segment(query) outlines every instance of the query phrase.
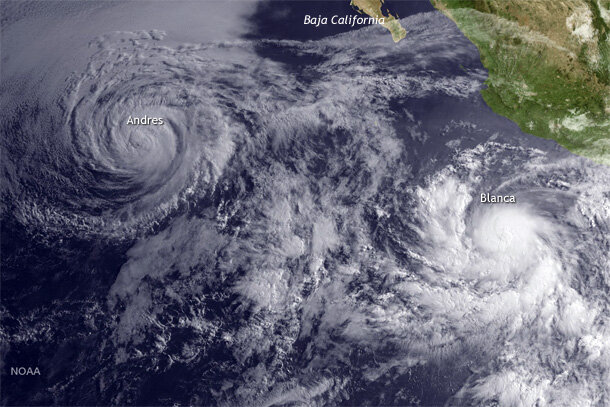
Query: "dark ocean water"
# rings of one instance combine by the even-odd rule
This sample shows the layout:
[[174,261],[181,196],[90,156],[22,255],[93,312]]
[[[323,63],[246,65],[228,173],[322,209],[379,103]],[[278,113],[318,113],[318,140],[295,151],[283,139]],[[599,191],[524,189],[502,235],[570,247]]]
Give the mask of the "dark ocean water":
[[[258,4],[255,12],[250,19],[252,31],[246,35],[246,38],[292,40],[304,41],[315,40],[353,30],[351,26],[327,24],[316,27],[303,24],[305,14],[314,17],[322,16],[330,18],[335,15],[340,16],[362,16],[346,1],[308,1],[297,0],[293,1],[263,1]],[[435,11],[429,1],[400,1],[388,2],[386,6],[392,14],[404,18],[422,12]],[[356,28],[362,28],[358,24]]]

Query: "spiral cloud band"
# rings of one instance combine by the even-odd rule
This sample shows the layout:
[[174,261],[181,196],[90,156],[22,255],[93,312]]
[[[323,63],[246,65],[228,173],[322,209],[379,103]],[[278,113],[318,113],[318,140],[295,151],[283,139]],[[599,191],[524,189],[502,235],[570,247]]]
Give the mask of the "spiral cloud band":
[[[56,162],[34,169],[36,188],[45,192],[40,195],[54,199],[31,200],[21,213],[25,221],[39,222],[55,228],[73,228],[82,232],[123,236],[148,227],[179,207],[182,202],[199,200],[213,189],[215,181],[232,153],[233,141],[244,130],[230,116],[233,109],[229,84],[224,88],[210,85],[217,80],[210,68],[217,72],[235,67],[231,63],[204,56],[205,48],[187,46],[178,50],[156,45],[155,42],[163,38],[163,32],[115,33],[98,39],[90,45],[97,48],[85,73],[71,77],[65,92],[56,102],[61,106],[62,121],[40,122],[45,119],[36,113],[19,129],[19,135],[27,134],[41,137],[38,154],[53,158]],[[149,116],[160,118],[164,124],[133,125],[128,122]],[[52,144],[47,138],[53,134]]]

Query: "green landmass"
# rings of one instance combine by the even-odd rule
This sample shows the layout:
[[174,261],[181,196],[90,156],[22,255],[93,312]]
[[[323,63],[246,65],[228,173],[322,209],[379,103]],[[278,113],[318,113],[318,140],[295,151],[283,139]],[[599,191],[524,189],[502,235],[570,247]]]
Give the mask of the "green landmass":
[[479,49],[482,62],[489,72],[487,87],[482,93],[486,102],[494,111],[516,122],[525,132],[553,140],[575,153],[610,166],[610,0],[435,0],[431,0],[434,6],[454,21],[461,30]]
[[394,42],[398,42],[406,36],[406,30],[401,25],[397,16],[393,15],[387,8],[384,13],[384,0],[352,0],[351,4],[358,12],[366,14],[372,17],[384,20],[383,26],[390,31]]

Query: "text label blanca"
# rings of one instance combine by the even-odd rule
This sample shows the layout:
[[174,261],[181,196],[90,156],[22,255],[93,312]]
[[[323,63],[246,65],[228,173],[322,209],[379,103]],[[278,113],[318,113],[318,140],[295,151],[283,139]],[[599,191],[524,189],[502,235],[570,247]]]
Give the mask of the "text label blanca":
[[492,195],[489,193],[481,193],[480,196],[480,203],[516,203],[516,199],[514,195]]

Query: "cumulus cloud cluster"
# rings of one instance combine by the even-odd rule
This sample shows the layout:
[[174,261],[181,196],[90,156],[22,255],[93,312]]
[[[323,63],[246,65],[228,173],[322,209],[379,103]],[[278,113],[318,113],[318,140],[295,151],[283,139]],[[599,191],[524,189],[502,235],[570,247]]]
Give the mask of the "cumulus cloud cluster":
[[[608,343],[604,284],[588,288],[581,274],[606,268],[609,257],[597,248],[606,230],[608,200],[601,195],[586,201],[577,199],[593,185],[603,185],[607,172],[575,159],[565,159],[558,165],[542,150],[489,141],[461,151],[445,165],[424,167],[431,170],[424,178],[418,178],[416,147],[430,138],[413,113],[403,111],[410,126],[407,139],[397,129],[389,105],[391,98],[470,97],[480,88],[479,73],[440,81],[414,74],[432,65],[429,58],[461,58],[438,43],[426,44],[434,50],[418,59],[414,50],[405,57],[407,76],[376,77],[375,52],[365,53],[359,47],[373,48],[367,35],[357,47],[347,36],[299,47],[302,52],[314,52],[316,47],[351,46],[307,71],[324,73],[296,100],[285,94],[291,106],[269,115],[282,98],[280,85],[257,98],[262,123],[260,133],[245,142],[244,154],[236,153],[231,174],[220,186],[230,192],[215,211],[190,219],[184,218],[155,238],[143,240],[134,247],[110,294],[109,302],[126,306],[116,325],[114,341],[125,352],[118,363],[126,362],[133,347],[164,314],[164,304],[183,303],[185,297],[162,294],[153,286],[178,286],[190,296],[201,295],[202,314],[184,324],[208,325],[207,340],[223,343],[237,363],[230,368],[239,376],[217,400],[233,403],[325,403],[355,398],[349,391],[383,381],[394,389],[379,393],[380,401],[404,404],[419,402],[406,377],[439,383],[424,385],[424,392],[440,393],[433,402],[515,405],[595,404],[608,397]],[[232,316],[206,316],[206,295],[227,295]],[[518,195],[517,205],[480,205],[477,195],[488,190]],[[448,124],[442,131],[450,138],[465,128],[477,133],[477,124],[463,122]],[[161,335],[167,335],[159,352],[168,352],[172,326],[166,326]],[[595,228],[582,216],[587,212],[598,220]],[[246,170],[248,181],[236,179],[236,172]],[[590,244],[577,243],[583,234],[589,236]],[[172,247],[176,254],[168,256],[163,247]],[[169,263],[148,254],[159,253]]]

